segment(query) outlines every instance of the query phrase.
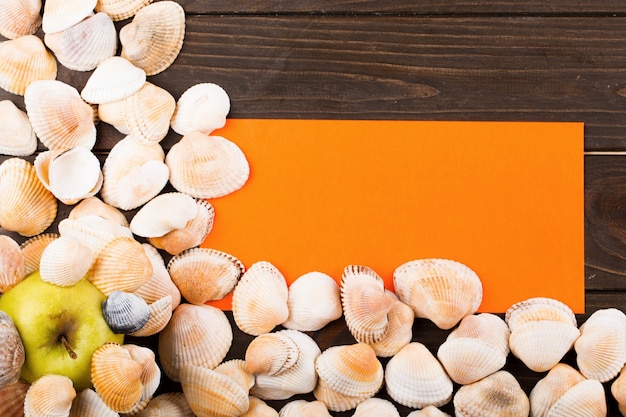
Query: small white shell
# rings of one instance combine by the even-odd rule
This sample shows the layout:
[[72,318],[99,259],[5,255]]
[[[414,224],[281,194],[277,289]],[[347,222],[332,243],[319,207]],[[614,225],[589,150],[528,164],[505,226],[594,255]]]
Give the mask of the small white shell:
[[75,238],[70,236],[62,236],[48,244],[43,251],[40,262],[40,273],[42,281],[51,283],[61,286],[72,286],[85,277],[93,261],[93,255],[90,249]]
[[0,103],[0,124],[3,128],[0,132],[0,153],[5,155],[16,156],[27,156],[35,153],[37,146],[37,138],[28,117],[26,113],[21,110],[10,100],[2,100]]
[[357,405],[353,417],[401,417],[397,409],[393,403],[385,399],[373,397],[369,398]]
[[226,118],[230,110],[230,98],[224,89],[219,85],[212,83],[200,83],[189,88],[182,94],[177,103],[176,110],[171,121],[171,127],[177,133],[185,135],[193,131],[199,131],[208,135],[215,130],[224,126],[226,122]]
[[280,417],[331,417],[331,416],[326,406],[323,402],[315,400],[316,401],[309,401],[300,399],[298,400],[294,400],[287,403],[280,409],[279,414]]
[[158,195],[149,201],[139,209],[130,222],[130,230],[136,235],[143,237],[160,237],[173,230],[183,228],[190,220],[194,218],[198,210],[198,206],[193,198],[183,193],[172,192]]
[[82,98],[89,103],[96,104],[107,103],[117,101],[129,96],[138,91],[146,83],[146,75],[144,71],[134,65],[124,58],[117,56],[113,56],[101,62],[96,68],[87,81],[81,93]]
[[78,23],[91,14],[96,6],[97,0],[46,0],[44,4],[42,23],[42,28],[44,33],[53,33],[62,31]]
[[107,13],[114,21],[120,21],[134,16],[138,10],[152,2],[152,0],[98,0],[98,1],[95,7],[96,11]]

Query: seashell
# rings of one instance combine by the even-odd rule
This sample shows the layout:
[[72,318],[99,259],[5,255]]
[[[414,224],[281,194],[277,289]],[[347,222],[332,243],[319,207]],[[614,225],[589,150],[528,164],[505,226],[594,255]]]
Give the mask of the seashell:
[[150,311],[147,303],[140,297],[134,294],[116,290],[110,293],[103,303],[102,306],[103,315],[109,326],[116,334],[126,334],[133,333],[141,329],[148,321],[150,317]]
[[538,381],[532,389],[529,396],[531,416],[536,417],[543,416],[547,416],[551,407],[571,388],[586,378],[575,369],[569,365],[564,363],[559,363],[552,368],[546,375]]
[[198,208],[195,216],[186,223],[184,227],[173,230],[161,236],[152,237],[148,238],[149,242],[154,246],[167,252],[172,255],[177,255],[184,251],[200,245],[206,238],[213,228],[215,212],[213,207],[207,200],[195,200]]
[[78,0],[46,0],[43,9],[42,28],[44,33],[51,33],[60,32],[80,22],[92,13],[98,0],[88,0],[84,1]]
[[465,265],[456,261],[435,258],[410,261],[401,265],[395,270],[393,275],[395,291],[399,299],[413,308],[416,316],[429,319],[442,329],[449,329],[455,326],[463,317],[476,312],[482,300],[482,284],[475,272]]
[[207,248],[191,248],[173,257],[168,263],[167,268],[171,278],[183,297],[192,304],[203,304],[208,301],[222,299],[234,289],[245,269],[243,263],[233,256],[224,252]]
[[161,371],[157,364],[154,352],[149,348],[128,343],[121,346],[130,353],[131,358],[140,365],[142,370],[140,378],[142,386],[142,390],[140,398],[133,408],[129,413],[135,414],[144,409],[150,401],[159,386],[161,378]]
[[65,287],[72,286],[85,277],[92,263],[93,259],[92,253],[90,249],[75,238],[70,236],[63,236],[49,243],[43,251],[41,256],[40,267],[40,273],[42,281]]
[[194,417],[193,413],[190,408],[182,392],[169,392],[160,394],[153,398],[143,410],[142,410],[134,415],[138,417]]
[[233,359],[223,362],[213,369],[222,374],[228,376],[241,386],[245,391],[249,391],[255,382],[255,376],[249,372],[243,359]]
[[177,102],[176,110],[171,120],[171,126],[174,131],[181,135],[186,135],[195,131],[199,131],[205,134],[209,135],[215,130],[224,126],[226,122],[226,118],[230,110],[230,99],[226,91],[219,85],[212,83],[200,83],[192,86],[185,91],[180,97]]
[[315,400],[311,401],[300,399],[291,401],[282,406],[279,412],[279,417],[331,417],[326,406],[323,402]]
[[416,410],[409,413],[406,417],[452,417],[448,414],[443,412],[437,408],[433,406],[428,406],[420,410]]
[[92,196],[81,200],[78,204],[73,207],[68,216],[69,219],[77,219],[85,216],[94,215],[99,216],[105,219],[113,220],[120,225],[126,227],[130,226],[124,214],[118,209],[104,202],[96,196]]
[[353,417],[401,417],[397,409],[393,403],[385,399],[372,397],[365,400],[357,405]]
[[180,374],[182,389],[186,399],[193,413],[199,417],[207,416],[224,417],[238,417],[249,409],[249,400],[247,391],[230,377],[211,369],[186,363],[182,368]]
[[461,386],[454,396],[453,401],[455,412],[455,416],[459,417],[490,416],[525,417],[529,415],[530,407],[528,398],[513,375],[506,371],[500,370],[476,382],[467,385]]
[[171,192],[158,195],[149,201],[142,207],[137,212],[130,222],[130,229],[136,235],[143,237],[155,237],[162,236],[170,231],[183,228],[191,220],[196,216],[198,210],[198,206],[193,198],[183,193],[175,192]]
[[69,417],[119,417],[119,414],[110,409],[93,389],[88,388],[79,392],[73,401],[70,410]]
[[300,349],[294,340],[290,337],[288,333],[279,331],[272,333],[265,333],[254,338],[247,347],[245,355],[245,360],[247,368],[251,373],[255,374],[278,375],[291,369],[299,359],[300,353]]
[[58,228],[60,235],[65,236],[71,236],[76,238],[83,244],[91,249],[94,259],[98,257],[103,248],[116,238],[121,237],[132,238],[132,233],[128,227],[121,226],[117,221],[104,218],[97,215],[88,215],[73,219],[67,218],[59,221]]
[[168,295],[150,304],[149,305],[150,316],[148,322],[139,330],[130,334],[131,336],[140,337],[152,336],[162,331],[169,322],[173,313],[172,304],[172,295]]
[[514,304],[508,308],[505,314],[505,320],[511,330],[512,331],[529,321],[536,321],[547,320],[574,324],[572,325],[577,326],[576,318],[572,310],[565,304],[558,300],[546,297],[537,297],[524,300]]
[[168,91],[147,81],[137,92],[119,101],[98,105],[98,113],[101,120],[112,125],[122,133],[131,135],[135,139],[147,145],[160,142],[169,133],[170,121],[176,106],[176,101]]
[[453,384],[442,366],[435,357],[422,343],[412,342],[405,346],[389,360],[385,372],[385,382],[387,392],[391,398],[400,404],[413,408],[421,408],[431,405],[438,407],[448,403],[452,399]]
[[40,80],[52,80],[56,78],[57,74],[57,66],[55,58],[47,50],[42,40],[38,37],[34,35],[27,35],[11,40],[0,42],[0,88],[17,95],[24,95],[27,88],[33,81]]
[[24,414],[26,417],[35,416],[68,416],[72,402],[77,395],[71,379],[62,375],[52,374],[48,374],[39,378],[32,383],[26,393],[24,401]]
[[51,33],[45,33],[44,42],[53,52],[59,62],[68,69],[76,71],[90,71],[94,69],[103,61],[115,55],[117,48],[117,31],[111,18],[106,13],[97,13],[87,17],[74,25],[62,31]]
[[125,413],[130,411],[140,399],[143,387],[141,382],[142,366],[132,358],[130,352],[121,345],[113,343],[106,343],[93,353],[91,363],[91,380],[95,390],[107,406],[112,410],[119,413]]
[[[251,390],[252,394],[264,400],[283,400],[298,394],[304,394],[313,391],[317,383],[317,373],[315,367],[315,362],[321,351],[315,340],[303,332],[288,329],[276,332],[276,338],[291,345],[286,339],[290,339],[295,344],[298,355],[295,361],[288,357],[286,361],[282,361],[279,354],[276,363],[272,364],[270,360],[264,360],[263,356],[267,357],[272,354],[265,349],[256,349],[256,361],[248,362],[248,358],[252,359],[252,352],[246,352],[246,364],[249,370],[257,372],[255,384]],[[261,335],[256,338],[263,338],[267,335]]]
[[3,6],[0,12],[0,35],[10,39],[14,39],[22,36],[31,35],[37,31],[41,24],[41,17],[40,13],[42,5],[41,0],[8,0],[3,2]]
[[39,80],[31,83],[25,91],[24,100],[28,117],[37,136],[48,149],[69,149],[79,146],[92,149],[96,140],[96,129],[93,119],[93,110],[90,105],[84,102],[75,88],[61,81],[55,80]]
[[14,156],[28,156],[35,153],[37,146],[37,138],[26,113],[21,110],[10,100],[2,100],[0,103],[0,124],[4,127],[0,132],[0,153],[5,155]]
[[282,324],[284,328],[303,331],[318,331],[331,322],[340,318],[343,313],[341,302],[340,290],[336,280],[326,274],[319,272],[309,272],[299,277],[288,286],[288,298],[287,302],[289,313],[288,319]]
[[[40,269],[40,260],[44,250],[51,242],[60,237],[59,233],[41,233],[43,234],[36,235],[24,241],[20,246],[25,262],[25,270],[24,277],[35,271]],[[3,292],[1,289],[0,293]]]
[[626,368],[622,368],[618,377],[611,383],[610,388],[611,393],[613,397],[616,401],[618,405],[619,410],[622,415],[626,414],[626,372],[623,370]]
[[118,290],[132,292],[138,288],[150,279],[152,275],[152,266],[141,244],[132,238],[121,236],[113,239],[99,252],[87,275],[87,279],[101,291],[105,295],[110,295],[113,291]]
[[413,309],[399,300],[393,293],[387,290],[387,296],[396,298],[396,302],[392,306],[388,314],[388,325],[387,329],[380,340],[374,343],[369,343],[379,357],[389,357],[393,356],[406,345],[411,342],[413,334],[414,314]]
[[21,248],[15,240],[8,236],[4,235],[0,235],[0,293],[4,293],[22,281],[26,275],[26,269],[25,264],[26,260]]
[[262,400],[258,398],[253,396],[249,396],[249,406],[248,411],[241,415],[240,417],[279,417],[279,413],[267,404]]
[[452,380],[457,383],[463,385],[470,384],[503,368],[509,351],[508,343],[510,332],[504,320],[494,314],[483,313],[464,317],[458,326],[448,336],[445,342],[438,347],[437,357]]
[[574,347],[576,354],[576,362],[580,371],[586,378],[595,379],[601,382],[606,382],[614,378],[620,371],[626,362],[626,315],[620,310],[613,308],[608,308],[595,311],[580,327],[580,336],[575,342]]
[[266,261],[260,261],[253,264],[241,277],[233,291],[232,306],[233,315],[236,325],[245,333],[255,336],[268,332],[284,322],[288,317],[288,309],[287,305],[288,289],[284,276],[274,265]]
[[42,233],[50,226],[56,217],[58,204],[53,194],[46,189],[38,178],[34,167],[29,161],[16,157],[7,159],[0,164],[0,194],[2,198],[0,202],[0,226],[7,230],[16,232],[23,236],[30,237]]
[[224,358],[230,349],[233,338],[232,328],[224,312],[212,306],[204,305],[181,304],[173,313],[169,323],[159,334],[158,352],[163,370],[168,377],[175,381],[180,381],[182,368],[187,364],[200,366],[208,368],[215,368]]
[[13,321],[9,315],[0,310],[0,340],[4,341],[0,347],[0,390],[8,385],[16,383],[19,380],[21,368],[25,359],[25,352],[20,335]]
[[144,70],[135,66],[126,59],[119,56],[112,56],[99,64],[88,79],[81,93],[82,98],[89,103],[96,104],[108,103],[120,100],[131,95],[139,90],[146,83],[146,75]]
[[26,393],[31,385],[20,378],[18,381],[0,388],[0,414],[4,417],[24,417],[24,402]]
[[105,12],[115,21],[119,21],[124,20],[133,16],[143,7],[151,3],[152,0],[98,0],[98,1],[94,9],[99,12]]
[[249,176],[250,169],[246,158],[241,149],[233,142],[220,136],[209,136],[195,130],[183,136],[177,143],[172,146],[164,160],[170,171],[170,181],[175,189],[197,198],[217,198],[231,193],[243,187]]
[[383,279],[369,267],[356,265],[349,265],[343,271],[341,285],[341,298],[344,315],[348,329],[358,342],[369,343],[374,343],[381,339],[388,327],[388,313],[397,298],[388,294],[385,290]]
[[120,29],[121,56],[127,59],[132,63],[145,71],[148,76],[157,74],[168,68],[177,57],[182,47],[185,33],[185,13],[183,7],[173,1],[161,1],[146,6],[138,11],[131,22]]
[[181,297],[179,289],[172,280],[161,256],[156,248],[149,244],[143,243],[143,248],[151,262],[153,270],[152,278],[133,292],[141,297],[149,304],[150,304],[168,295],[172,298],[172,310],[176,308],[180,303]]
[[587,379],[578,383],[567,391],[550,409],[546,415],[552,417],[567,417],[579,415],[593,417],[603,417],[607,415],[607,409],[605,393],[603,386],[599,381],[592,379]]
[[163,188],[168,181],[169,170],[164,163],[165,153],[159,144],[146,145],[128,136],[115,144],[106,158],[102,168],[104,180],[100,193],[104,202],[118,208],[130,210],[138,207],[155,197]]

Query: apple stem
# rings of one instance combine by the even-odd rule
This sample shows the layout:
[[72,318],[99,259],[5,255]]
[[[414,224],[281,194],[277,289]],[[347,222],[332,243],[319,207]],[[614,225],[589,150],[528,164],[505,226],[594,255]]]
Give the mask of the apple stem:
[[77,359],[77,355],[71,348],[69,344],[69,343],[64,335],[62,335],[61,338],[61,342],[68,353],[71,359]]

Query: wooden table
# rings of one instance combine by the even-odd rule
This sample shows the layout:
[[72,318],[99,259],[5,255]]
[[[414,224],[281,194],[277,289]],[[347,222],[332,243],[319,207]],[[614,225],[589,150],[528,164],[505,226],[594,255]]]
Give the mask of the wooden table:
[[[232,99],[231,118],[442,120],[548,121],[581,121],[585,123],[585,256],[586,314],[578,316],[579,324],[597,309],[612,307],[626,309],[626,45],[626,4],[612,0],[532,1],[523,2],[439,0],[420,2],[400,0],[376,1],[223,1],[179,0],[187,14],[187,32],[182,52],[169,70],[150,78],[154,83],[167,89],[176,98],[192,84],[211,81],[224,87]],[[354,341],[341,320],[314,335],[321,348]],[[434,350],[448,335],[423,319],[415,321],[414,338]],[[528,394],[542,374],[533,373],[512,356],[505,368],[512,371]],[[95,151],[103,158],[122,134],[101,123]],[[58,79],[82,88],[89,75],[59,68]],[[241,357],[250,338],[235,329],[236,341],[228,357]],[[23,98],[1,91],[0,99],[11,99],[23,109]],[[162,143],[166,150],[180,137],[172,132]],[[608,396],[609,416],[619,416],[615,402]],[[166,381],[161,389],[177,389],[177,385]],[[58,218],[64,218],[70,208],[62,206]],[[410,410],[398,407],[404,417]],[[283,402],[270,402],[279,409]],[[353,411],[336,415],[349,417]],[[442,409],[452,413],[450,404]]]

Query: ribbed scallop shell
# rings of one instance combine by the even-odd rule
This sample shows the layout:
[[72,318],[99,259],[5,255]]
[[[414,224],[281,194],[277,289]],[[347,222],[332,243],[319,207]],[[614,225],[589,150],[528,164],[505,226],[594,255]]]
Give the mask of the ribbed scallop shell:
[[65,376],[53,374],[47,374],[34,381],[29,388],[26,394],[24,402],[24,414],[26,417],[43,416],[58,416],[69,415],[71,405],[73,400],[77,396],[71,379]]
[[372,397],[374,398],[369,398],[358,404],[352,417],[401,417],[397,409],[393,403],[385,399]]
[[28,156],[35,153],[37,146],[37,138],[26,113],[21,110],[10,100],[2,100],[0,103],[0,124],[3,128],[0,132],[0,154],[15,156]]
[[161,380],[161,371],[156,362],[155,353],[150,348],[128,343],[121,346],[130,353],[131,358],[141,366],[141,372],[140,379],[142,386],[142,390],[140,398],[129,414],[135,414],[144,409],[150,401],[158,388]]
[[341,288],[341,300],[347,327],[357,341],[365,343],[374,343],[381,339],[388,327],[388,313],[396,299],[395,296],[389,296],[384,287],[384,281],[375,271],[368,267],[359,265],[351,265],[344,268],[342,275]]
[[416,316],[429,319],[442,329],[449,329],[456,325],[463,317],[476,312],[482,301],[482,284],[475,272],[465,265],[456,261],[441,259],[419,259],[402,264],[395,270],[393,275],[395,291],[399,299],[413,308]]
[[394,355],[407,344],[411,342],[413,335],[414,313],[412,308],[402,302],[397,300],[389,311],[388,316],[389,323],[387,329],[380,340],[374,343],[369,343],[379,357],[390,357]]
[[38,37],[34,35],[27,35],[11,40],[0,42],[0,88],[17,95],[24,95],[27,88],[33,81],[40,80],[51,80],[56,78],[57,74],[57,66],[56,61],[52,54],[48,52],[42,40]]
[[102,305],[103,315],[109,326],[116,334],[129,334],[140,330],[148,321],[150,317],[150,312],[148,304],[140,297],[134,294],[121,291],[113,291],[105,300]]
[[442,366],[434,355],[422,344],[418,342],[410,342],[388,361],[385,371],[385,381],[387,392],[391,398],[400,404],[413,408],[422,408],[428,405],[440,406],[448,403],[452,399],[453,384]]
[[146,6],[138,11],[131,22],[120,29],[121,56],[127,59],[138,67],[143,69],[148,76],[157,74],[168,68],[177,57],[182,47],[185,33],[185,13],[183,7],[173,1],[160,1]]
[[127,60],[119,56],[113,56],[101,62],[93,72],[87,81],[81,92],[82,98],[89,103],[96,104],[108,103],[120,100],[131,95],[139,90],[146,83],[146,75],[143,70],[135,66]]
[[433,406],[428,406],[420,410],[416,410],[409,413],[406,417],[452,417],[448,414],[443,412],[437,408]]
[[4,235],[0,235],[0,294],[4,293],[22,281],[26,275],[26,259],[19,244],[11,237]]
[[610,388],[611,393],[613,397],[617,402],[620,408],[620,413],[621,411],[623,415],[623,410],[625,410],[626,402],[626,372],[623,367],[618,377],[611,383]]
[[352,396],[343,394],[331,388],[324,379],[318,379],[318,382],[313,392],[315,398],[326,406],[327,410],[338,412],[344,412],[355,408],[360,403],[367,399],[372,397],[371,395],[363,396]]
[[135,416],[140,417],[194,417],[193,413],[190,408],[182,392],[170,392],[160,394],[154,397],[142,411],[138,412]]
[[132,17],[143,7],[151,3],[152,0],[98,0],[98,1],[94,9],[99,12],[105,12],[115,21],[120,21]]
[[225,357],[231,346],[233,338],[232,328],[224,312],[212,306],[204,305],[181,304],[174,312],[167,326],[160,332],[159,337],[158,351],[163,371],[174,381],[180,381],[182,368],[189,364],[211,368],[215,368]]
[[152,275],[152,268],[151,263],[140,243],[132,238],[123,236],[115,238],[106,245],[98,254],[87,275],[87,277],[103,294],[108,295],[117,290],[132,292],[138,288],[150,279]]
[[51,242],[43,251],[40,262],[40,273],[42,281],[65,287],[72,286],[84,278],[92,263],[93,259],[93,255],[90,249],[75,238],[70,236],[63,236]]
[[16,383],[10,384],[0,388],[0,414],[4,417],[24,417],[24,402],[26,393],[31,385],[20,378]]
[[45,33],[44,42],[53,52],[58,60],[64,67],[76,71],[90,71],[94,69],[103,61],[115,55],[117,48],[117,32],[111,19],[106,13],[98,13],[87,17],[74,25],[62,31],[53,33]]
[[548,320],[574,324],[572,325],[577,326],[576,318],[570,307],[558,300],[546,297],[534,297],[518,302],[509,307],[505,314],[505,320],[511,330],[512,331],[529,321],[533,321]]
[[96,196],[92,196],[81,200],[78,204],[73,207],[68,216],[69,219],[77,219],[86,216],[94,215],[117,222],[120,226],[128,227],[128,222],[124,214],[118,209],[104,202]]
[[148,322],[139,330],[130,334],[131,336],[142,337],[152,336],[162,331],[169,322],[173,314],[172,301],[172,295],[167,295],[149,305],[150,316]]
[[16,157],[7,159],[0,164],[0,212],[0,226],[7,230],[16,232],[23,236],[30,237],[44,232],[52,223],[56,217],[58,204],[53,194],[47,190],[38,178],[34,167],[29,161]]
[[213,206],[207,200],[195,200],[198,208],[195,216],[186,223],[184,227],[173,230],[161,236],[152,237],[148,238],[149,242],[154,246],[167,252],[172,255],[177,255],[186,250],[199,246],[206,238],[213,228],[215,213]]
[[0,310],[0,340],[2,340],[0,347],[0,389],[8,385],[15,383],[19,380],[21,368],[24,363],[25,357],[24,347],[19,333],[13,321],[9,315]]
[[59,222],[58,229],[61,236],[72,236],[91,249],[93,255],[97,258],[102,250],[107,245],[117,237],[123,237],[132,238],[132,233],[129,228],[121,225],[115,220],[104,218],[98,215],[86,215],[75,219],[65,218]]
[[[317,373],[315,367],[315,362],[321,351],[314,339],[300,331],[287,329],[274,333],[281,338],[287,338],[294,342],[298,351],[297,360],[293,361],[289,357],[282,365],[279,357],[278,364],[275,363],[268,367],[263,365],[254,367],[257,372],[255,385],[251,389],[252,394],[264,400],[283,400],[298,394],[310,393],[315,388],[317,381]],[[261,373],[262,370],[269,370],[269,373]],[[257,337],[262,338],[267,335],[262,335]],[[262,364],[263,360],[257,361]]]
[[181,297],[179,289],[172,280],[161,256],[156,248],[149,244],[143,243],[142,245],[146,254],[151,262],[153,270],[152,278],[133,292],[141,297],[149,304],[169,295],[172,301],[172,309],[175,309],[180,303]]
[[230,377],[208,368],[187,364],[181,370],[181,383],[183,392],[192,411],[199,416],[226,417],[238,417],[249,409],[249,405],[248,392],[242,388],[239,384]]
[[258,398],[253,396],[249,396],[249,407],[247,412],[241,415],[241,417],[279,417],[279,413],[262,400]]
[[223,375],[228,376],[247,392],[248,392],[255,382],[255,375],[249,372],[246,366],[245,360],[241,359],[231,359],[220,364],[214,368],[215,371],[220,373]]
[[315,400],[316,401],[309,401],[300,399],[291,401],[282,406],[279,412],[279,417],[331,417],[326,406],[323,402]]
[[119,414],[110,409],[93,389],[89,388],[79,392],[73,401],[71,407],[69,417],[119,417]]
[[328,275],[321,272],[309,272],[299,277],[288,286],[288,298],[287,302],[289,313],[288,319],[282,324],[285,328],[303,331],[315,331],[319,330],[331,322],[338,319],[342,316],[343,312],[341,301],[340,289],[336,281]]
[[268,332],[284,322],[288,317],[289,312],[287,305],[288,289],[284,276],[274,265],[266,261],[260,261],[253,264],[241,277],[233,292],[232,305],[233,316],[237,326],[245,333],[255,336]]
[[574,347],[576,354],[576,362],[580,371],[585,377],[603,382],[609,381],[618,374],[626,362],[626,316],[622,311],[615,308],[600,309],[592,314],[580,328],[580,337],[576,340]]
[[460,387],[456,393],[453,400],[456,417],[494,416],[493,417],[503,416],[510,417],[525,417],[529,415],[530,407],[528,398],[513,375],[506,371],[502,370],[490,375],[476,382]]
[[173,230],[184,228],[187,223],[195,217],[199,208],[194,198],[183,193],[175,192],[169,192],[154,197],[138,210],[130,222],[130,229],[135,235],[148,238],[162,236]]
[[142,391],[142,384],[141,380],[142,366],[132,358],[130,352],[120,345],[113,343],[107,343],[93,352],[91,363],[91,379],[95,390],[104,402],[110,409],[119,413],[125,413],[131,411],[140,398]]
[[91,14],[96,6],[97,0],[46,0],[44,4],[42,23],[42,28],[44,33],[53,33],[62,31],[78,23]]
[[250,171],[247,159],[241,149],[233,142],[221,136],[209,136],[198,131],[194,131],[187,134],[174,144],[166,156],[165,162],[170,171],[170,181],[174,188],[197,198],[217,198],[234,192],[241,188],[246,183]]
[[0,35],[10,39],[14,39],[22,36],[34,34],[41,25],[41,10],[42,4],[41,0],[4,0],[3,6],[0,10]]
[[171,278],[180,291],[182,296],[192,304],[203,304],[208,301],[221,299],[233,291],[245,269],[243,263],[233,256],[224,252],[208,248],[191,248],[171,258],[167,267]]
[[607,409],[605,393],[603,386],[599,381],[592,379],[587,379],[578,383],[567,391],[550,409],[546,415],[548,417],[603,417],[607,415]]
[[185,91],[180,97],[177,102],[176,110],[171,121],[171,126],[174,131],[182,135],[186,135],[194,131],[199,131],[208,135],[215,130],[224,126],[226,122],[226,118],[230,110],[230,98],[224,89],[219,85],[212,83],[200,83],[192,86]]
[[550,409],[567,391],[581,381],[585,380],[584,376],[570,365],[563,363],[559,363],[552,368],[546,375],[538,381],[532,389],[529,396],[531,415],[533,417],[543,417],[547,416]]
[[287,334],[279,332],[273,333],[265,333],[254,338],[247,347],[245,355],[245,360],[247,368],[252,374],[259,374],[276,375],[286,371],[293,367],[298,360],[300,353],[299,348],[295,342]]
[[93,110],[91,106],[83,101],[78,92],[73,86],[57,80],[40,80],[32,83],[26,88],[24,99],[27,113],[34,130],[41,141],[48,149],[69,149],[79,146],[92,149],[96,140],[96,129],[93,119]]
[[[59,233],[42,233],[25,240],[20,246],[21,249],[24,256],[25,268],[25,276],[35,271],[40,269],[40,260],[44,250],[51,242],[60,237]],[[1,288],[0,292],[3,292]]]

